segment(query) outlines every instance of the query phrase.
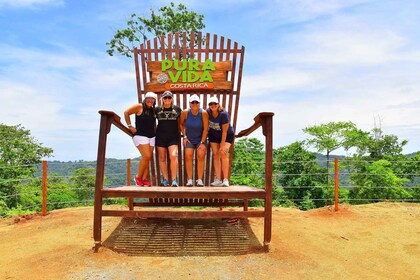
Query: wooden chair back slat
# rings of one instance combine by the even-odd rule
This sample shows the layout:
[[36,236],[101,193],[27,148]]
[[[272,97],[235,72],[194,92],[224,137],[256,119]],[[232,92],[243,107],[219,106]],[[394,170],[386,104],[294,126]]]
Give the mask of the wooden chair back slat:
[[[213,34],[206,33],[205,35],[200,32],[187,34],[186,32],[182,32],[154,38],[153,40],[149,40],[134,50],[134,59],[136,71],[136,78],[138,98],[138,102],[142,101],[148,87],[153,88],[153,80],[160,71],[155,65],[165,59],[171,60],[176,59],[180,60],[193,58],[198,60],[202,63],[209,59],[218,66],[217,71],[215,71],[215,79],[227,79],[226,88],[220,89],[192,90],[172,91],[174,95],[174,103],[182,109],[189,108],[188,98],[193,94],[199,95],[201,102],[201,107],[204,111],[208,107],[207,102],[211,96],[217,96],[221,105],[227,110],[230,116],[230,120],[235,132],[237,122],[240,94],[240,87],[244,57],[244,47],[239,47],[238,43],[224,37]],[[180,140],[179,144],[178,161],[179,166],[178,171],[178,179],[180,184],[186,184],[186,173],[183,162],[185,157],[183,148]],[[206,185],[210,184],[214,177],[211,152],[209,150],[205,162],[205,168],[204,181]],[[152,173],[160,174],[160,169],[158,165],[158,155],[156,151],[151,168]],[[160,98],[164,90],[153,91],[158,95],[158,104],[161,105]],[[160,184],[160,175],[153,179],[153,184]],[[230,153],[230,157],[232,160],[233,152],[233,144]],[[194,168],[194,174],[196,174],[196,168]],[[186,41],[189,37],[189,43]]]

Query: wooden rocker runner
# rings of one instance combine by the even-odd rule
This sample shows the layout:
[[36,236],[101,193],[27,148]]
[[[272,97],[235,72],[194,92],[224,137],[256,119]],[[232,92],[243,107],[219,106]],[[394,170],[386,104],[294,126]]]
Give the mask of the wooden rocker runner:
[[[263,246],[268,251],[271,239],[272,221],[272,119],[274,114],[270,112],[259,113],[250,127],[235,134],[235,138],[247,136],[260,127],[265,138],[265,185],[260,188],[245,186],[209,187],[214,175],[210,149],[208,149],[205,164],[204,187],[185,187],[186,181],[185,171],[183,167],[184,149],[180,141],[178,145],[178,178],[180,187],[158,187],[161,182],[157,151],[150,164],[152,187],[122,186],[103,187],[107,137],[113,125],[132,138],[132,133],[121,121],[120,116],[110,111],[101,110],[96,173],[94,212],[94,249],[96,253],[101,245],[102,216],[140,217],[145,218],[238,218],[259,217],[264,218],[264,231]],[[235,130],[237,122],[245,48],[230,40],[215,35],[196,33],[188,34],[184,33],[157,37],[142,44],[134,53],[138,99],[140,103],[146,92],[153,91],[160,97],[165,90],[173,91],[175,104],[183,109],[188,108],[188,97],[195,93],[201,98],[203,110],[207,108],[207,102],[211,96],[216,96],[232,118],[231,123]],[[103,204],[103,198],[128,197],[128,206],[126,210],[108,210]],[[256,210],[248,209],[248,199],[259,199],[264,201],[264,208]],[[183,209],[171,206],[205,206],[206,210]],[[231,211],[224,211],[222,206],[240,206]],[[230,149],[230,163],[232,161],[234,142]],[[166,207],[161,211],[157,206]],[[139,203],[134,198],[142,198]]]

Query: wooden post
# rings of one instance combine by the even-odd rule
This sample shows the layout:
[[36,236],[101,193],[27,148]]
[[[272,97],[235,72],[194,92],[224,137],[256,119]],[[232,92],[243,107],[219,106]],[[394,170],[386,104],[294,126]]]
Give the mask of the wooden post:
[[[127,159],[127,186],[131,186],[131,159]],[[128,200],[128,206],[130,210],[134,210],[134,204],[133,206],[134,201],[132,197],[129,197]]]
[[130,186],[131,184],[131,159],[127,159],[127,186]]
[[271,240],[272,226],[272,174],[273,146],[273,137],[272,132],[273,114],[271,113],[266,116],[263,116],[262,123],[262,127],[265,138],[266,155],[265,178],[265,190],[266,194],[265,196],[264,233],[264,241],[263,245],[266,251],[269,251],[269,244]]
[[47,161],[45,160],[43,160],[42,164],[43,168],[42,173],[42,211],[42,216],[46,216],[47,212]]
[[334,168],[335,166],[335,211],[338,211],[338,203],[339,197],[338,190],[339,184],[338,179],[339,181],[338,168],[338,157],[335,157]]

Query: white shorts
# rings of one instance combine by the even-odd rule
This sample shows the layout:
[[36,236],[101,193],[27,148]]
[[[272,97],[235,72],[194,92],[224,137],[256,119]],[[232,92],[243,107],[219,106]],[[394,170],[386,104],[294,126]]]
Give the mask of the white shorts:
[[136,135],[132,138],[133,140],[133,142],[136,147],[140,145],[147,145],[147,144],[153,147],[155,146],[155,137],[149,138],[145,136],[142,136]]

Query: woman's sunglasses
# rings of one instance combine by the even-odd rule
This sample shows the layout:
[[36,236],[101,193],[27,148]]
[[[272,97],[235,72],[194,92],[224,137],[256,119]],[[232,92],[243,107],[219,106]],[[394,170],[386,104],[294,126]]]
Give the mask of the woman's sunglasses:
[[209,106],[218,105],[218,103],[211,102],[210,104],[209,102]]
[[199,102],[197,101],[193,101],[189,103],[193,104],[199,104]]
[[164,100],[168,99],[172,99],[172,97],[168,96],[163,97]]

